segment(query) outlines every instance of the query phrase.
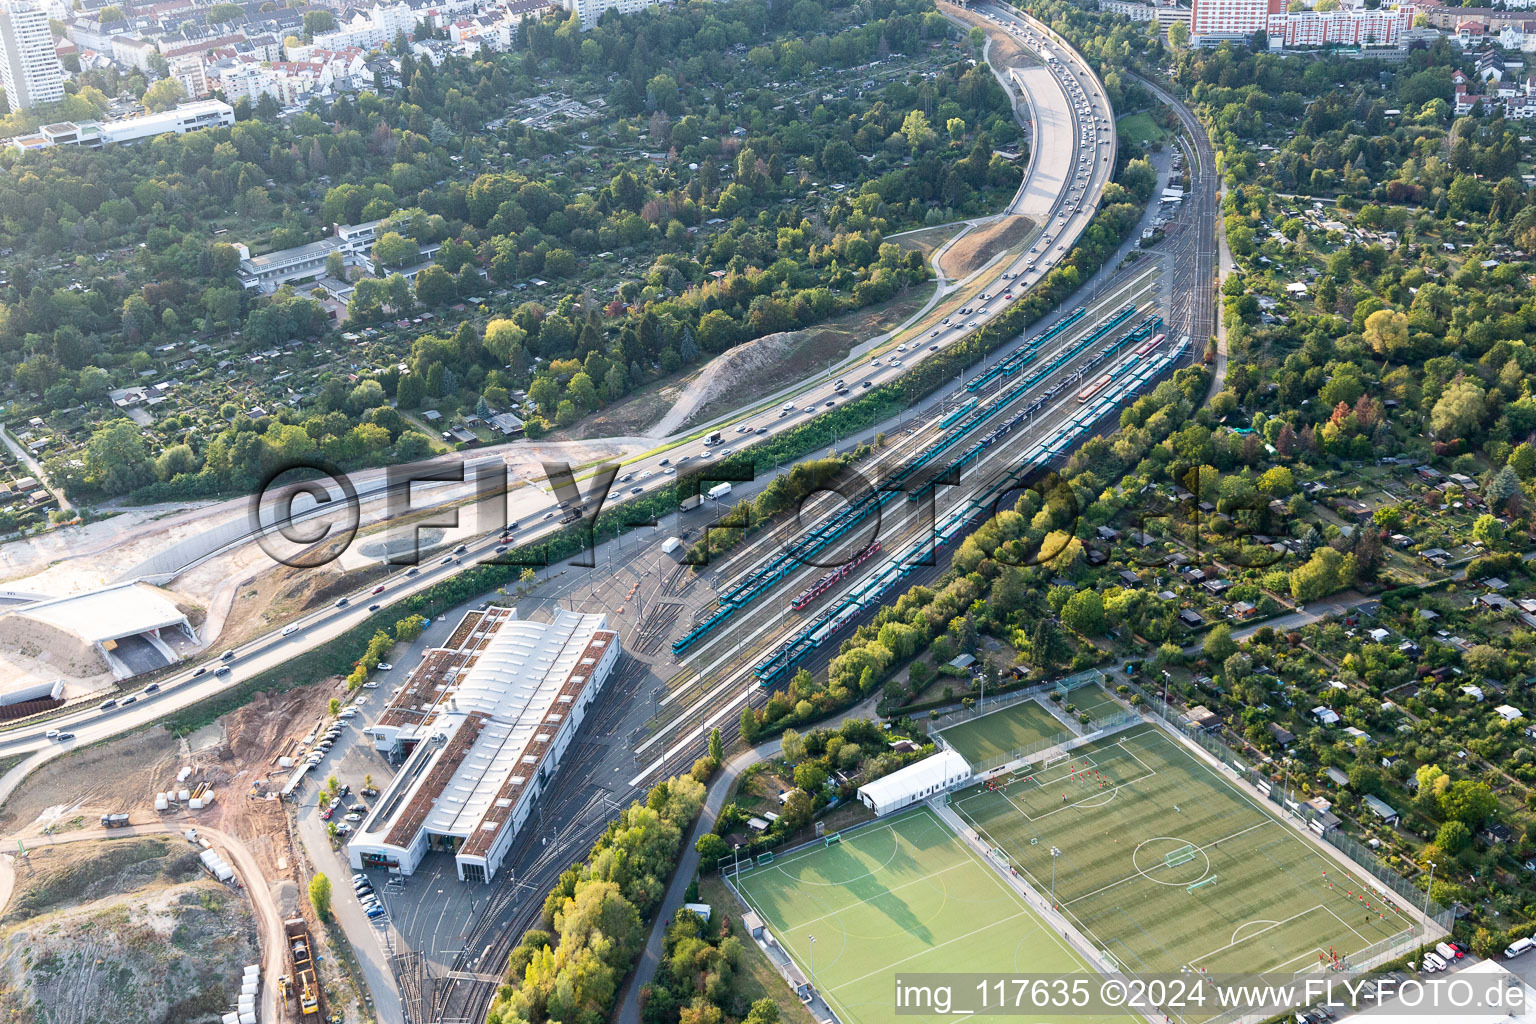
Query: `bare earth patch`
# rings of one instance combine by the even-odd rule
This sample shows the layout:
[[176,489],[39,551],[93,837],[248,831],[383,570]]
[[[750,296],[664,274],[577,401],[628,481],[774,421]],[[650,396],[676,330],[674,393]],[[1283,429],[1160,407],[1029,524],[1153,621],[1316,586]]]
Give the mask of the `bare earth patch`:
[[178,762],[175,743],[164,728],[155,726],[51,760],[26,779],[0,808],[0,829],[8,833],[27,831],[82,815],[89,821],[105,813],[114,813],[151,805],[154,793],[167,789],[174,783]]
[[845,358],[854,346],[893,329],[920,310],[931,294],[933,285],[929,283],[909,290],[907,294],[879,305],[858,311],[805,330],[770,336],[780,356],[777,360],[751,360],[733,371],[718,375],[711,385],[711,395],[697,406],[692,416],[693,422],[703,422],[747,405],[781,388],[801,380]]
[[953,280],[962,279],[982,267],[999,254],[1020,244],[1026,239],[1035,226],[1029,218],[1014,215],[972,231],[961,238],[940,257],[940,266],[946,276]]

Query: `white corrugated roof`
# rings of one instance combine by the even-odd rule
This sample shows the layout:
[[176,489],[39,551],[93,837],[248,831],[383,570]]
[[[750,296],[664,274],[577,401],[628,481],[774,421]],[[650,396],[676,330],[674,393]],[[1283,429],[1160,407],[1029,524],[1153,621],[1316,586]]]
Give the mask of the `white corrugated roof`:
[[858,788],[860,796],[868,796],[878,808],[900,804],[907,797],[940,785],[959,774],[969,774],[969,764],[963,756],[949,748],[932,755]]
[[567,677],[571,674],[592,636],[605,625],[605,616],[559,610],[550,624],[512,619],[504,622],[452,695],[456,709],[441,716],[433,732],[452,722],[457,726],[470,712],[479,712],[491,718],[431,810],[424,824],[434,834],[468,835],[488,809],[530,739],[539,730]]

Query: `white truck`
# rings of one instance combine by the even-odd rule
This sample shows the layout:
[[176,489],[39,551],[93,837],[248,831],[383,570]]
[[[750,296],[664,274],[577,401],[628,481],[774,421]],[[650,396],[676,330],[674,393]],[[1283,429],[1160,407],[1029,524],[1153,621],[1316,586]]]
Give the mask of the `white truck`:
[[717,501],[729,495],[732,491],[732,484],[728,482],[724,482],[716,485],[708,490],[707,495],[710,499]]

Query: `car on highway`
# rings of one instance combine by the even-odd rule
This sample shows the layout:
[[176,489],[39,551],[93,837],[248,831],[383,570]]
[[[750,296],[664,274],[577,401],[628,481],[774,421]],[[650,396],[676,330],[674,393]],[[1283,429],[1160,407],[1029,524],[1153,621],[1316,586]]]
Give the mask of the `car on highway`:
[[418,575],[420,570],[418,566],[413,566],[406,570],[405,576],[412,577]]
[[555,513],[552,511],[546,512],[542,518],[545,520],[549,520],[554,518]]
[[224,662],[231,662],[235,657],[235,652],[232,650],[226,650],[221,656],[220,660]]
[[350,602],[348,598],[344,597],[333,603],[336,608],[345,608],[349,606]]
[[151,683],[143,689],[143,694],[148,695],[154,694],[160,692],[161,687],[160,683]]
[[120,705],[125,707],[133,704],[138,701],[138,697],[135,695],[130,695],[125,697],[120,701]]
[[193,672],[192,677],[195,678],[206,674],[208,670],[207,666],[203,666],[198,668]]
[[72,732],[61,732],[56,738],[58,742],[67,742],[75,739],[75,734]]
[[861,387],[867,389],[873,386],[873,382],[870,380],[866,380],[862,382]]
[[281,629],[281,635],[286,636],[290,635],[298,629],[298,625],[294,623],[290,623]]
[[56,729],[50,729],[45,734],[45,739],[52,741],[57,740],[60,735],[60,730]]

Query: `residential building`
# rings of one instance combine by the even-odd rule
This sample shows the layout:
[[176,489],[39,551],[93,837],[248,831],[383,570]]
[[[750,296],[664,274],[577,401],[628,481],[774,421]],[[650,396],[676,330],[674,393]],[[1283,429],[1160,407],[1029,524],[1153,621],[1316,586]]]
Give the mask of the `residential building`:
[[1192,44],[1201,45],[1213,45],[1225,40],[1243,40],[1266,28],[1271,15],[1284,14],[1286,9],[1285,0],[1194,0],[1191,9],[1190,31]]
[[1195,0],[1190,17],[1191,41],[1197,45],[1214,45],[1227,40],[1242,41],[1263,30],[1272,49],[1302,49],[1332,46],[1351,47],[1397,47],[1403,42],[1403,34],[1410,29],[1419,8],[1412,3],[1376,10],[1359,8],[1324,11],[1288,11],[1286,0]]
[[64,72],[58,58],[46,11],[24,0],[7,0],[0,3],[0,79],[12,110],[25,110],[44,103],[58,102],[64,98]]
[[596,24],[603,14],[610,10],[615,10],[622,14],[638,13],[656,4],[660,0],[562,0],[565,9],[577,15],[581,26],[584,30]]

